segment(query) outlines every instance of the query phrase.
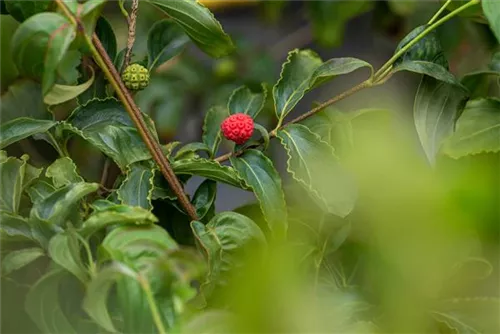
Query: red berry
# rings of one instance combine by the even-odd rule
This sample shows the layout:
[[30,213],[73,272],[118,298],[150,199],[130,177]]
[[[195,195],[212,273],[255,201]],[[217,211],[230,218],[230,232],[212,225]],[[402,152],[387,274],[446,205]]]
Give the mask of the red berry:
[[252,117],[246,114],[242,113],[238,113],[230,116],[223,121],[221,125],[221,129],[223,134],[225,138],[234,142],[238,144],[242,144],[246,142],[252,136],[254,129],[254,123]]

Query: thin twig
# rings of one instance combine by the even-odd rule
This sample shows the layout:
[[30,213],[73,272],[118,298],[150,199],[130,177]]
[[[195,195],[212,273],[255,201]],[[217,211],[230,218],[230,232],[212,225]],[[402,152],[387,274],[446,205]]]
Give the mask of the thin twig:
[[135,40],[136,34],[136,23],[139,4],[139,0],[132,0],[132,5],[130,14],[127,18],[128,24],[128,33],[126,53],[125,53],[123,65],[121,70],[123,71],[129,64],[131,59],[132,51]]
[[[118,72],[99,39],[94,32],[91,40],[86,34],[84,36],[96,62],[101,68],[122,102],[124,107],[130,116],[152,156],[177,197],[181,205],[186,211],[189,217],[193,220],[197,220],[196,210],[189,200],[184,192],[183,187],[177,178],[169,162],[164,154],[159,144],[151,133],[140,111],[129,92],[122,81]],[[81,23],[68,9],[62,0],[55,0],[57,4],[74,24],[81,28]]]

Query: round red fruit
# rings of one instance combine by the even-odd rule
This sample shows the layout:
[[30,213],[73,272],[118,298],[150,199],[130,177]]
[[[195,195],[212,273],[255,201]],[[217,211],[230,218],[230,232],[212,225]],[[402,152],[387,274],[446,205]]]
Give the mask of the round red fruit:
[[238,113],[230,116],[223,121],[221,125],[221,129],[223,134],[225,138],[234,142],[238,144],[242,144],[246,142],[252,136],[254,129],[254,123],[252,117],[246,114],[242,113]]

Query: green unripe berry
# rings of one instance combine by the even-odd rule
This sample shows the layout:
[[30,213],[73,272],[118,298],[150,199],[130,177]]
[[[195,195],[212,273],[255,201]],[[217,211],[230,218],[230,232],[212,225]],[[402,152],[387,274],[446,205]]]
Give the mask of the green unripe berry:
[[125,69],[122,74],[122,79],[126,87],[131,90],[141,90],[147,87],[149,83],[149,71],[143,66],[139,64],[132,64],[128,66]]

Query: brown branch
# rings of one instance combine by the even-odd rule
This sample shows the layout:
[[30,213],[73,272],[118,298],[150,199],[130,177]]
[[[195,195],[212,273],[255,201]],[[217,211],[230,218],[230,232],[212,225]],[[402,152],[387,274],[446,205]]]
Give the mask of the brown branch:
[[[297,123],[313,115],[331,105],[361,90],[370,87],[374,85],[371,80],[367,80],[363,82],[338,95],[318,106],[301,115],[277,128],[269,133],[269,137],[272,138],[276,137],[277,133],[277,130],[281,129],[291,124]],[[227,160],[233,156],[238,156],[242,154],[245,150],[239,150],[239,151],[227,153],[216,158],[214,160],[221,163]]]
[[[159,144],[151,133],[140,111],[129,92],[122,81],[118,72],[99,39],[94,32],[91,39],[85,35],[84,36],[98,65],[100,66],[122,102],[124,107],[130,116],[137,128],[143,140],[155,161],[177,197],[181,205],[186,211],[189,217],[193,220],[197,220],[196,210],[187,197],[169,162],[164,154]],[[66,15],[76,26],[81,27],[81,22],[78,21],[67,8],[62,0],[55,0],[57,4],[63,11]]]
[[127,47],[122,68],[122,71],[129,65],[131,58],[133,46],[135,41],[136,27],[136,23],[139,4],[139,0],[132,0],[131,14],[127,17],[128,25],[128,32]]

